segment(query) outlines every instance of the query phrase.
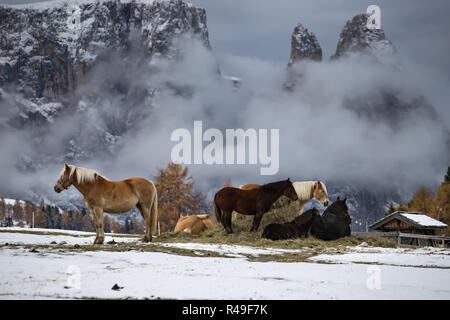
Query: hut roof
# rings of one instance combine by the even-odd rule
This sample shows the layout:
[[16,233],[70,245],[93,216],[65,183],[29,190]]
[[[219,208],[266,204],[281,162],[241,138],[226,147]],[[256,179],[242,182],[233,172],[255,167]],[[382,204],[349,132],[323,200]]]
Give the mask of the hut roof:
[[422,213],[416,212],[397,211],[381,219],[369,226],[369,228],[374,230],[395,219],[405,222],[419,229],[437,229],[446,228],[447,224],[432,218]]

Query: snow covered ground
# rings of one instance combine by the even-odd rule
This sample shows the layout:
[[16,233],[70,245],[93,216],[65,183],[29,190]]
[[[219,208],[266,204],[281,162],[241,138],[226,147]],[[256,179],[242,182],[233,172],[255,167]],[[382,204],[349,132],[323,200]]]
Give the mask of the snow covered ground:
[[[57,231],[65,235],[43,234],[14,233],[0,228],[0,299],[138,298],[213,299],[450,299],[450,250],[438,248],[406,249],[402,248],[346,247],[343,254],[331,251],[311,258],[306,262],[261,262],[249,261],[248,255],[279,254],[301,252],[302,248],[298,250],[288,250],[242,246],[189,243],[153,243],[144,246],[151,251],[107,251],[107,246],[97,251],[70,250],[74,244],[91,244],[94,238],[92,233]],[[155,251],[151,248],[178,248],[220,253],[222,257],[191,256]],[[135,242],[137,237],[108,235],[106,241]],[[115,284],[122,288],[118,290],[111,290]],[[52,241],[60,245],[52,248]]]

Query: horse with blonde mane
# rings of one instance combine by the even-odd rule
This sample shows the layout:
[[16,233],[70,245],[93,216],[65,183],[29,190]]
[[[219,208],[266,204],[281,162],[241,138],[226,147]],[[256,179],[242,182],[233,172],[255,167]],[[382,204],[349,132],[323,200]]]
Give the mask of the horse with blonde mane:
[[152,234],[154,234],[156,229],[157,211],[157,194],[155,186],[152,182],[143,178],[131,178],[119,181],[111,181],[101,175],[96,171],[64,163],[64,166],[54,187],[55,192],[59,193],[67,189],[72,185],[83,195],[85,204],[94,217],[96,233],[96,238],[93,244],[103,244],[104,240],[103,213],[123,213],[129,211],[134,207],[138,208],[145,222],[146,226],[145,235],[142,241],[147,242],[152,241]]
[[[319,201],[322,205],[326,207],[328,205],[329,201],[326,186],[322,181],[318,180],[319,181],[310,181],[294,182],[293,185],[298,197],[299,205],[299,212],[302,213],[304,207],[307,202],[314,198]],[[248,184],[240,186],[240,189],[245,190],[251,190],[260,186],[257,184]]]
[[174,229],[174,232],[178,232],[182,231],[196,235],[199,234],[205,230],[214,228],[214,223],[213,223],[209,214],[203,214],[201,215],[180,216]]

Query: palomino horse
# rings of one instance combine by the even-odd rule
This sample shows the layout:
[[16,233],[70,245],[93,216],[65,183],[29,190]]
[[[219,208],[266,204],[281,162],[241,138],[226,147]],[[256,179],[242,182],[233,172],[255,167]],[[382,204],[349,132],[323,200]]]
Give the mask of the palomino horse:
[[[313,198],[317,199],[322,205],[326,207],[329,202],[328,196],[325,184],[320,180],[318,181],[310,181],[294,182],[293,185],[295,189],[298,196],[299,206],[299,212],[302,213],[305,204]],[[259,184],[247,184],[239,187],[244,190],[250,190],[259,187]]]
[[129,211],[134,207],[138,208],[145,222],[146,226],[145,235],[142,241],[149,242],[152,240],[152,233],[155,233],[157,216],[157,193],[154,184],[150,181],[143,178],[132,178],[120,181],[110,181],[93,170],[66,164],[65,164],[54,187],[55,192],[59,193],[67,189],[73,184],[76,189],[83,195],[86,207],[90,210],[94,217],[96,233],[96,238],[93,244],[102,244],[104,241],[103,212],[112,213],[121,213]]
[[271,183],[248,190],[244,190],[232,187],[224,187],[217,192],[214,198],[215,211],[217,220],[221,222],[224,227],[229,234],[233,233],[231,226],[232,211],[235,211],[242,214],[249,215],[255,215],[253,225],[250,231],[257,231],[262,218],[265,213],[270,210],[273,203],[283,194],[293,200],[297,200],[298,198],[294,188],[290,180],[286,180]]
[[214,228],[214,224],[210,218],[209,214],[204,214],[200,215],[180,216],[175,227],[174,232],[182,231],[196,235],[200,233],[205,230]]

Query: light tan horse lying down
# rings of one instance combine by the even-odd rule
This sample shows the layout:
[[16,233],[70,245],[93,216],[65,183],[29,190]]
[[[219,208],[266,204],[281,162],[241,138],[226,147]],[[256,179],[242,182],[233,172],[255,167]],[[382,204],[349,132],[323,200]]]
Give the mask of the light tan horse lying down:
[[[305,204],[313,198],[317,199],[322,205],[326,207],[329,202],[327,191],[325,184],[320,180],[318,181],[310,181],[294,182],[293,185],[298,197],[300,214],[303,210]],[[240,189],[245,190],[250,190],[256,188],[260,186],[259,184],[247,184],[240,186]]]
[[102,244],[104,241],[103,212],[112,213],[121,213],[129,211],[134,207],[138,208],[145,222],[146,226],[145,235],[142,241],[149,242],[152,240],[152,234],[155,234],[157,215],[157,193],[154,184],[150,181],[143,178],[134,178],[118,181],[110,181],[106,178],[102,176],[96,171],[71,165],[65,164],[54,187],[55,192],[59,193],[67,189],[72,185],[83,195],[86,207],[90,210],[94,217],[96,233],[96,238],[93,244]]
[[190,233],[196,235],[207,229],[213,229],[214,225],[209,215],[204,213],[203,215],[199,215],[181,216],[177,222],[175,227],[174,232],[182,231]]

